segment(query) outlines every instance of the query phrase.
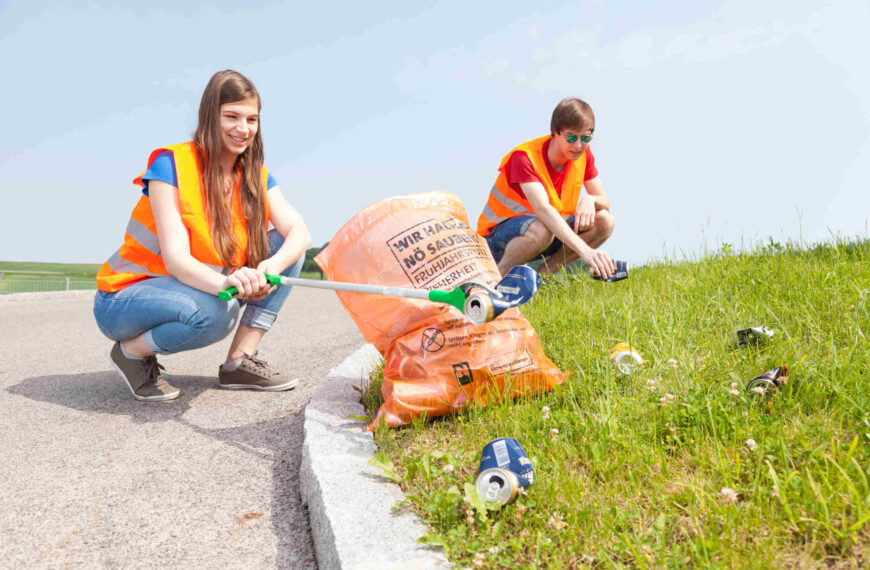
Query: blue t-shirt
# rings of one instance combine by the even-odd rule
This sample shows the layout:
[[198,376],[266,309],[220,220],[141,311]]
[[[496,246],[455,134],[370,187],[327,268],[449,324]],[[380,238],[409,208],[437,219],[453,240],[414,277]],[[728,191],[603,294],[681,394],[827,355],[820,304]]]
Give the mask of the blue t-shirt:
[[[162,181],[174,187],[178,187],[174,156],[168,151],[162,151],[154,160],[151,165],[142,177],[144,185],[143,193],[148,196],[148,180],[157,180]],[[267,191],[278,184],[270,171],[267,176]]]

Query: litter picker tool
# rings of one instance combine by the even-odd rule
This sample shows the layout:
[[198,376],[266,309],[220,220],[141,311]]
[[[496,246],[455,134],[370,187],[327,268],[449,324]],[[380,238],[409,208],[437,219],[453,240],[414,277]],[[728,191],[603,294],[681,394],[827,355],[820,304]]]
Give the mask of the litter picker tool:
[[[462,284],[450,291],[416,289],[287,277],[265,273],[268,284],[276,286],[286,285],[398,297],[422,299],[450,305],[462,312],[471,323],[480,324],[491,321],[509,308],[525,304],[533,297],[541,283],[541,278],[534,269],[525,265],[519,265],[512,268],[494,288],[480,282],[470,281]],[[218,293],[219,298],[228,301],[239,294],[234,286]]]

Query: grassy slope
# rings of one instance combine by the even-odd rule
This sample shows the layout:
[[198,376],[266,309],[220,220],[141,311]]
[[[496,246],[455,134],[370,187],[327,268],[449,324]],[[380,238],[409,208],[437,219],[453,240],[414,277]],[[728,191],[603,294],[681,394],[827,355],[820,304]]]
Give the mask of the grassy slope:
[[[604,566],[865,567],[870,563],[870,350],[870,242],[824,246],[806,252],[773,244],[750,255],[733,256],[728,247],[694,263],[660,264],[633,271],[629,280],[610,285],[583,278],[548,283],[523,311],[535,327],[551,359],[572,375],[562,386],[543,396],[470,409],[452,418],[376,433],[377,442],[391,462],[413,507],[430,524],[429,541],[446,546],[449,557],[460,566],[572,568],[593,562]],[[525,496],[498,512],[482,512],[463,500],[465,484],[473,479],[484,443],[502,436],[519,438],[536,467],[535,483]],[[745,393],[746,381],[783,363],[792,369],[787,386],[767,400]],[[641,373],[626,377],[615,372],[606,356],[610,347],[620,341],[629,341],[648,361]],[[777,330],[776,336],[763,347],[733,351],[729,345],[736,329],[762,324]],[[735,503],[722,494],[723,487],[736,491]],[[729,394],[735,382],[740,395]]]

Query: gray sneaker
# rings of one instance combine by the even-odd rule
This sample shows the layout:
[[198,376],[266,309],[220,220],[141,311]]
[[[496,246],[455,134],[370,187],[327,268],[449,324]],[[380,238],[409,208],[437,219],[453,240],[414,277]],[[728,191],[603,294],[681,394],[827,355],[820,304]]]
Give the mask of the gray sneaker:
[[129,388],[134,398],[146,401],[165,401],[177,398],[180,392],[164,380],[161,373],[164,367],[158,363],[156,357],[152,356],[141,359],[130,359],[124,356],[119,342],[116,342],[111,351],[110,356],[111,361]]
[[256,352],[253,356],[244,358],[236,370],[228,371],[221,366],[219,372],[219,383],[221,387],[229,389],[251,389],[269,391],[281,391],[295,388],[298,384],[298,380],[282,374],[268,365],[265,361],[258,359]]

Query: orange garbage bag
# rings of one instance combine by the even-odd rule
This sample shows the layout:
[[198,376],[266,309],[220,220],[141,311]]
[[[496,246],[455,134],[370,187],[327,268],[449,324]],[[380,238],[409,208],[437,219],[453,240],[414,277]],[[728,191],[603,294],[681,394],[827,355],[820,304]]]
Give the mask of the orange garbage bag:
[[[568,377],[546,357],[534,329],[517,308],[510,308],[490,322],[475,326],[455,307],[425,300],[336,291],[342,303],[364,336],[385,358],[382,391],[385,400],[369,430],[384,421],[390,427],[402,425],[425,413],[427,418],[451,414],[471,403],[485,405],[493,399],[546,392]],[[467,214],[458,197],[446,192],[429,192],[386,199],[366,207],[344,225],[315,260],[329,280],[395,287],[450,290],[472,279],[494,287],[501,277],[484,239],[469,227]]]

